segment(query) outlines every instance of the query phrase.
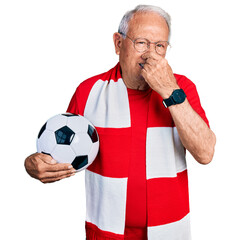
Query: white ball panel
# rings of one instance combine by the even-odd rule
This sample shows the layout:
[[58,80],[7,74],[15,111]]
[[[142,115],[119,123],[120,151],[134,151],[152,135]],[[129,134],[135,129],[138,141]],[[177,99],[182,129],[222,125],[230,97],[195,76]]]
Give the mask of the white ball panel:
[[73,140],[71,144],[71,146],[73,150],[77,156],[82,155],[88,155],[91,149],[93,144],[90,138],[87,133],[82,133],[78,132],[80,133],[76,133]]
[[55,135],[52,131],[46,130],[45,130],[37,141],[37,151],[41,153],[41,152],[50,153],[50,155],[56,145],[56,142]]
[[94,161],[98,153],[99,149],[99,142],[100,141],[96,142],[93,144],[91,149],[88,155],[89,166],[93,161]]
[[59,162],[60,163],[72,163],[72,162],[75,158],[76,155],[75,154],[69,145],[63,145],[58,144],[55,148],[51,154],[53,158]]
[[79,115],[80,116],[76,116],[68,117],[67,122],[67,126],[75,132],[75,133],[80,132],[85,132],[85,134],[88,130],[88,121],[86,119]]
[[67,123],[67,117],[63,115],[59,114],[60,115],[57,115],[51,118],[47,121],[46,129],[50,130],[55,131],[61,128],[62,127],[64,127]]

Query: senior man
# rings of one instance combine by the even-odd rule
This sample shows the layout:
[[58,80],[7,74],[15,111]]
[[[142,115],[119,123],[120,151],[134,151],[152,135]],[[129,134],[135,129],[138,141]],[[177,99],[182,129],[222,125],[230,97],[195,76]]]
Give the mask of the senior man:
[[[73,96],[67,111],[76,114],[84,115],[95,125],[99,134],[100,144],[100,150],[98,156],[85,172],[87,213],[86,218],[86,234],[88,240],[108,240],[112,239],[121,240],[125,239],[138,240],[190,240],[188,182],[185,155],[186,148],[200,164],[207,164],[212,160],[215,143],[215,135],[210,129],[205,113],[201,106],[195,85],[185,76],[174,74],[165,57],[169,43],[170,27],[170,17],[165,11],[157,7],[145,5],[139,5],[133,10],[126,13],[121,21],[118,32],[113,35],[116,54],[119,55],[119,62],[115,67],[104,73],[93,77],[81,83]],[[42,154],[33,154],[26,159],[25,164],[27,172],[33,177],[38,179],[45,183],[56,181],[74,174],[74,169],[68,164],[58,164],[49,156]]]

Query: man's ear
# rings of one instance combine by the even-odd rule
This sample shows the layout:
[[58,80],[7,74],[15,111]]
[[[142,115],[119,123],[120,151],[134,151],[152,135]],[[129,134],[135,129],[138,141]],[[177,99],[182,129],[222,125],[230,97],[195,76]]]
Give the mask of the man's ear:
[[120,53],[120,51],[122,43],[122,38],[121,34],[116,32],[116,33],[113,34],[113,38],[115,49],[116,54],[119,55]]

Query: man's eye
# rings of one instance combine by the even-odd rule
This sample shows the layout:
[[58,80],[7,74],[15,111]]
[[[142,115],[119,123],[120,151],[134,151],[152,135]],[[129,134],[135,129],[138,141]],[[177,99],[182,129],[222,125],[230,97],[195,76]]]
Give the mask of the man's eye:
[[145,45],[147,43],[145,42],[137,42],[138,45]]
[[160,43],[156,45],[158,48],[164,48],[166,47],[162,44]]

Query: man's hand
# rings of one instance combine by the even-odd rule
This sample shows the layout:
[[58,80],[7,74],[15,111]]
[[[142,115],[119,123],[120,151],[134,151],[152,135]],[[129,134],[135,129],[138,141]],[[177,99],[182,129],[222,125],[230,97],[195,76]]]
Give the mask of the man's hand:
[[179,87],[173,74],[173,72],[166,59],[162,56],[156,53],[152,52],[146,52],[146,53],[142,55],[142,59],[146,61],[142,70],[142,75],[150,87],[161,95],[163,99],[169,98],[172,93],[174,89],[179,89]]
[[26,170],[30,176],[39,180],[43,183],[49,183],[57,181],[67,177],[73,176],[74,175],[76,171],[72,166],[71,164],[65,163],[58,163],[50,156],[45,154],[39,153],[35,153],[26,158],[25,162],[25,166]]
[[[203,120],[192,108],[187,99],[186,99],[184,103],[170,106],[169,110],[173,119],[182,143],[187,150],[189,151],[198,162],[204,164],[210,163],[213,157],[216,138],[213,132],[209,129],[207,125]],[[172,70],[167,61],[164,57],[157,54],[153,52],[147,52],[142,55],[142,59],[146,61],[142,70],[142,75],[150,87],[161,95],[163,99],[169,98],[172,93],[175,89],[180,89],[173,74]]]

